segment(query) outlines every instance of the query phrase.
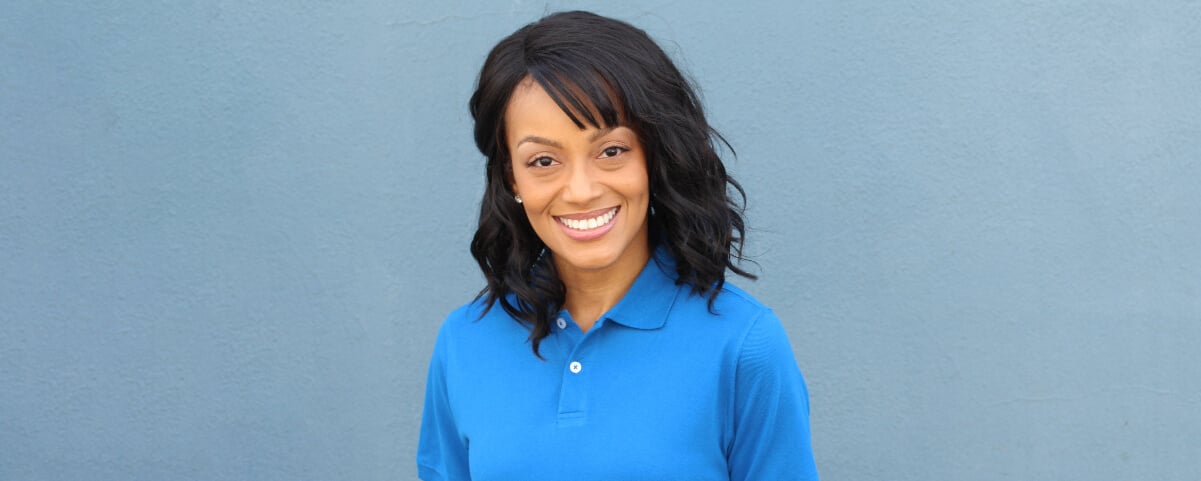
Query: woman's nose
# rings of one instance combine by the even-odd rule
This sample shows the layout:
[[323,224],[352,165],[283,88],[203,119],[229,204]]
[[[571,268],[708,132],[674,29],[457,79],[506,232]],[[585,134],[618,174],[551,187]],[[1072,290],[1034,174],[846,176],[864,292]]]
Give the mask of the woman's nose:
[[581,162],[574,162],[570,174],[565,190],[564,199],[569,202],[581,204],[586,204],[599,196],[602,190],[596,177],[596,173],[588,161],[583,161]]

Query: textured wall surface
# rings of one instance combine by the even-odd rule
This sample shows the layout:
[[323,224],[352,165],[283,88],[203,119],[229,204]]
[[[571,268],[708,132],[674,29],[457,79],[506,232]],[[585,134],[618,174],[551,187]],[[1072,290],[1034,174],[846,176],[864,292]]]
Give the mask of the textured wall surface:
[[896,2],[782,1],[736,6],[728,2],[463,2],[76,2],[70,6],[17,0],[0,12],[0,480],[91,480],[411,479],[426,364],[442,316],[483,287],[467,248],[482,182],[482,161],[472,144],[466,102],[485,52],[501,37],[548,11],[586,7],[633,22],[654,35],[702,87],[712,119],[739,151],[730,166],[750,193],[750,249],[760,264],[761,281],[740,283],[780,313],[810,384],[816,456],[826,480],[1196,479],[1201,470],[1201,41],[1201,3],[1184,1]]

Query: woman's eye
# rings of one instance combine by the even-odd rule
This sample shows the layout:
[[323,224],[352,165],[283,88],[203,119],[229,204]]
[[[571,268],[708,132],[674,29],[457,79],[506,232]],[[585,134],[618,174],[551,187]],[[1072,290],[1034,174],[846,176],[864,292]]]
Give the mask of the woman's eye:
[[533,167],[541,167],[543,168],[553,166],[555,162],[552,158],[543,156],[534,159],[530,161],[527,165]]
[[622,147],[613,146],[607,148],[602,151],[602,156],[607,158],[610,157],[614,157],[628,150]]

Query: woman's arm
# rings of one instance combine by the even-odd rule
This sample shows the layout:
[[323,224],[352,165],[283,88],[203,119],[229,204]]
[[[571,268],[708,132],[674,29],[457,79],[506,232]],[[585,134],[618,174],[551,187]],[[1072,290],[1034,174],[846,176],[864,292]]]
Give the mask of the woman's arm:
[[470,480],[467,441],[461,435],[452,412],[447,389],[446,367],[448,336],[445,323],[438,336],[428,372],[417,457],[418,471],[419,478],[426,481],[461,481]]
[[753,324],[742,343],[735,376],[734,431],[729,452],[730,477],[732,481],[753,480],[795,480],[816,481],[818,477],[813,457],[810,439],[808,393],[786,334],[779,320],[771,310],[765,310]]

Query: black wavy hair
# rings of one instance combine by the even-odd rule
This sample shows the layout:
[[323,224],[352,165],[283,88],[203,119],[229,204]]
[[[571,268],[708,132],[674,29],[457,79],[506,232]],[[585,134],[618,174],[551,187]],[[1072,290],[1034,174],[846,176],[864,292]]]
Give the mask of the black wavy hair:
[[698,95],[662,49],[643,31],[624,22],[581,11],[554,13],[526,26],[500,41],[490,52],[482,68],[470,105],[476,145],[487,158],[485,187],[478,228],[470,248],[488,283],[482,293],[489,310],[497,301],[509,315],[532,328],[529,337],[536,356],[541,342],[550,332],[551,319],[564,303],[566,290],[548,256],[553,256],[534,232],[522,207],[515,201],[511,186],[512,165],[505,137],[504,113],[515,88],[528,77],[537,82],[578,127],[628,126],[636,133],[646,152],[651,200],[648,219],[651,248],[662,246],[674,257],[678,284],[689,283],[694,294],[707,295],[710,309],[725,281],[725,270],[755,280],[755,276],[741,269],[745,192],[727,173],[719,155],[717,142],[730,146],[706,121]]

